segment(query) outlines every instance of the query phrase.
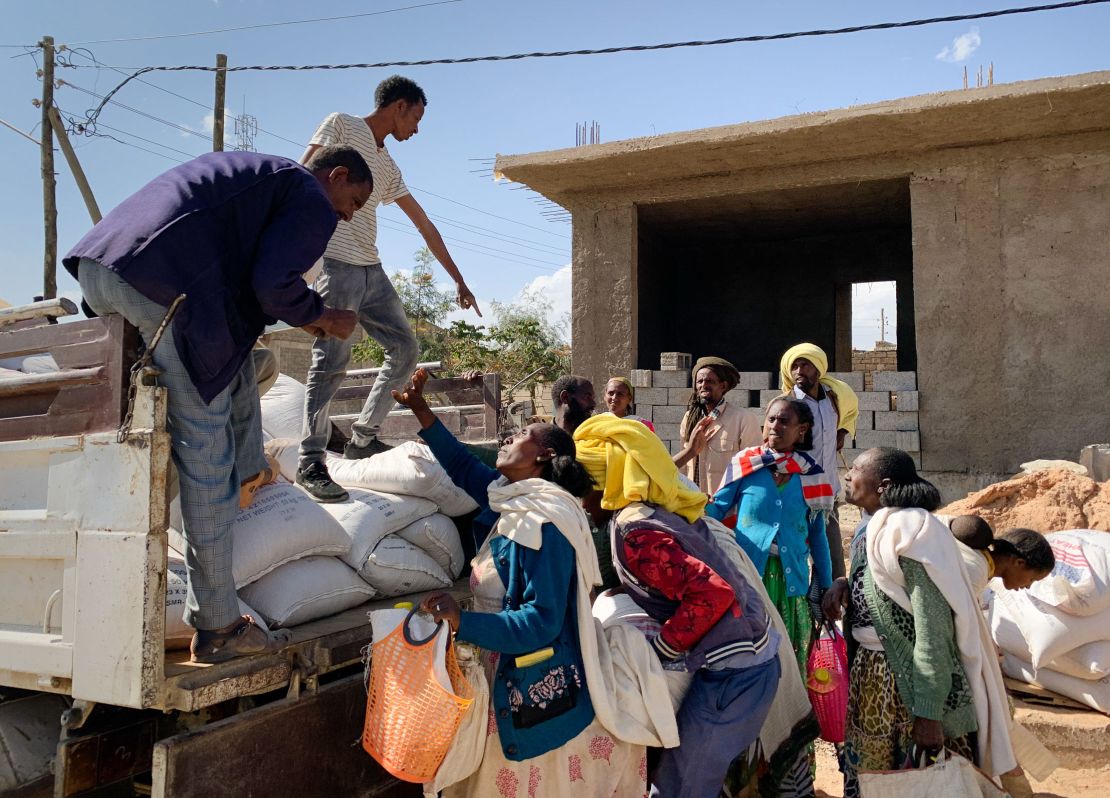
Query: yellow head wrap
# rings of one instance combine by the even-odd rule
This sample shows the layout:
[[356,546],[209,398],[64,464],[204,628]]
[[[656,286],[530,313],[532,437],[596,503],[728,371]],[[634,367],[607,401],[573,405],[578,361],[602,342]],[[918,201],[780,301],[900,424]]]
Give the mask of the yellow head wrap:
[[619,510],[633,502],[643,502],[655,505],[681,516],[692,522],[702,516],[706,502],[706,494],[684,487],[679,481],[678,471],[662,441],[642,423],[607,415],[598,415],[589,418],[578,427],[574,434],[578,461],[583,465],[603,492],[601,507],[610,510]]
[[784,353],[780,362],[781,387],[784,393],[791,393],[795,385],[790,371],[794,362],[800,358],[806,359],[816,367],[819,373],[819,383],[835,394],[839,417],[838,428],[847,430],[850,436],[854,436],[859,415],[858,398],[850,386],[840,380],[827,376],[828,361],[826,353],[817,345],[810,343],[801,343],[790,348]]

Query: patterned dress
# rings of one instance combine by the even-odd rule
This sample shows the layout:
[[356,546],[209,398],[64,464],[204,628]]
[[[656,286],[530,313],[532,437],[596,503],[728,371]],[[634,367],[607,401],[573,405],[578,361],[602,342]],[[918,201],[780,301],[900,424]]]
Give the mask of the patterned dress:
[[[849,695],[846,723],[846,738],[841,755],[845,785],[844,798],[861,798],[858,774],[860,770],[894,770],[904,766],[912,748],[911,734],[913,719],[905,705],[884,651],[867,648],[861,645],[850,664]],[[851,544],[851,571],[849,576],[853,630],[873,629],[874,623],[864,587],[864,571],[866,567],[866,531],[860,531]],[[973,762],[977,761],[977,748],[973,734],[955,738],[945,737],[944,745],[947,750],[962,756]],[[897,625],[910,631],[913,627],[913,616],[895,604],[892,608]]]
[[[469,779],[443,790],[443,798],[588,798],[646,798],[647,764],[645,747],[620,741],[607,732],[596,719],[580,733],[563,746],[536,757],[522,761],[511,761],[504,756],[491,703],[484,756],[481,766]],[[506,589],[494,565],[487,543],[473,560],[470,581],[475,611],[496,613],[502,611]],[[500,653],[482,650],[481,658],[492,685]]]

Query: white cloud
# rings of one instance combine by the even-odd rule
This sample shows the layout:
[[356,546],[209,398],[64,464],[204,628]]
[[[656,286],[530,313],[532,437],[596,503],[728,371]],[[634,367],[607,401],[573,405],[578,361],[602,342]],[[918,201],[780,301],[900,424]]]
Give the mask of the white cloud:
[[550,275],[541,275],[535,278],[518,293],[515,301],[519,301],[527,294],[537,294],[551,303],[554,315],[558,317],[571,312],[572,266],[568,264]]
[[981,46],[981,38],[977,27],[972,27],[968,32],[955,38],[950,46],[946,46],[935,56],[937,60],[953,63],[964,61]]
[[[527,294],[540,296],[551,305],[551,321],[557,324],[564,320],[567,322],[565,332],[569,339],[570,334],[571,290],[571,265],[568,264],[551,274],[546,274],[536,277],[510,298],[503,296],[486,297],[478,296],[476,300],[484,315],[479,319],[473,310],[463,310],[455,307],[447,314],[445,324],[449,324],[456,320],[463,320],[469,323],[488,326],[495,322],[492,305],[494,301],[515,303],[524,299]],[[449,291],[454,294],[454,284],[438,284],[439,289]]]
[[[202,117],[199,128],[186,124],[190,131],[200,132],[207,134],[212,134],[214,127],[214,112],[208,112]],[[227,138],[234,129],[234,118],[229,112],[225,111],[225,138]],[[187,138],[192,135],[189,131],[182,130],[180,134],[182,137]]]

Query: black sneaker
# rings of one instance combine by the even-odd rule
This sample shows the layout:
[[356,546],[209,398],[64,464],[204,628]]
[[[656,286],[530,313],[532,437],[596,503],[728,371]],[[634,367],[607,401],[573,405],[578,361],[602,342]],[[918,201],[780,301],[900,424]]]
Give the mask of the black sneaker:
[[320,503],[332,503],[346,501],[349,497],[348,492],[332,480],[325,465],[321,463],[313,463],[306,467],[298,469],[295,478],[296,484],[303,488],[314,500]]
[[345,444],[343,452],[344,458],[354,460],[370,457],[391,450],[393,447],[375,438],[370,441],[366,446],[358,446],[352,439]]

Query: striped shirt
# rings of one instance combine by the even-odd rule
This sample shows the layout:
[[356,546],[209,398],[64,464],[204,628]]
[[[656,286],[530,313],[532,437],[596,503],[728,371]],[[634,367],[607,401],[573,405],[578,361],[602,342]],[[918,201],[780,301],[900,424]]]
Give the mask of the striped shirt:
[[312,145],[344,145],[353,147],[362,155],[372,172],[374,185],[369,201],[355,215],[351,222],[340,221],[324,253],[325,257],[356,265],[380,264],[380,258],[376,244],[376,207],[381,204],[390,204],[409,193],[397,166],[384,146],[378,147],[372,131],[363,118],[343,113],[333,113],[322,122],[310,141]]

